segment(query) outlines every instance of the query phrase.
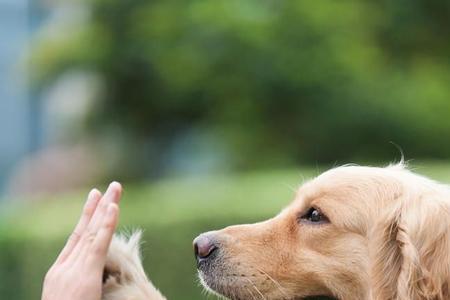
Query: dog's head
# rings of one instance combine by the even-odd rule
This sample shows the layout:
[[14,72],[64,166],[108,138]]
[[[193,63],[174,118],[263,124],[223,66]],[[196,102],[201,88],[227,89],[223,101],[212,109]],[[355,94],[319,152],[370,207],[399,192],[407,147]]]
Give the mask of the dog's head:
[[[450,227],[449,201],[447,188],[432,181],[409,172],[400,165],[384,168],[349,166],[333,169],[306,183],[299,189],[293,203],[272,219],[257,224],[231,226],[221,230],[204,233],[193,241],[198,264],[199,277],[207,289],[231,299],[303,299],[313,296],[326,296],[339,299],[426,299],[438,299],[448,294],[449,275]],[[434,259],[440,259],[440,264],[435,264]]]

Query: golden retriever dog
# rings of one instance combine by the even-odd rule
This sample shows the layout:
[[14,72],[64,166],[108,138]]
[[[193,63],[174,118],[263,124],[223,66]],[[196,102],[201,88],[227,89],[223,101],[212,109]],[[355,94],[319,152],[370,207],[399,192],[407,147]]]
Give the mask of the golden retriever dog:
[[[297,191],[294,201],[274,218],[255,224],[231,226],[220,230],[203,233],[194,240],[194,248],[200,280],[207,290],[229,299],[306,299],[317,296],[343,300],[387,300],[450,299],[450,187],[408,171],[401,163],[383,168],[355,166],[343,166],[328,171],[301,186]],[[164,299],[147,279],[140,263],[138,252],[138,237],[134,236],[128,243],[122,239],[111,248],[105,275],[104,299],[155,300]]]

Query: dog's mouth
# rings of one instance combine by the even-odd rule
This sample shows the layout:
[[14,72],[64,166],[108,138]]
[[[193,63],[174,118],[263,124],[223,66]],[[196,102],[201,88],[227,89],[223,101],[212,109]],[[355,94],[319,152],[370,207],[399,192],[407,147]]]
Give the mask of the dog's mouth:
[[250,264],[244,267],[242,262],[238,263],[241,268],[236,268],[229,258],[224,257],[222,253],[217,249],[204,259],[197,259],[197,266],[200,282],[207,291],[213,294],[235,300],[261,299],[282,300],[340,300],[334,297],[322,294],[307,296],[300,296],[289,294],[282,285],[267,273]]
[[[339,299],[331,296],[323,295],[305,296],[299,297],[293,295],[289,296],[283,293],[276,296],[273,294],[273,290],[257,287],[252,277],[248,277],[243,274],[235,277],[235,274],[223,275],[225,274],[218,275],[217,269],[214,271],[199,267],[198,272],[200,281],[207,291],[213,294],[235,300],[261,299],[282,300],[339,300]],[[274,289],[279,289],[279,287],[275,284]]]

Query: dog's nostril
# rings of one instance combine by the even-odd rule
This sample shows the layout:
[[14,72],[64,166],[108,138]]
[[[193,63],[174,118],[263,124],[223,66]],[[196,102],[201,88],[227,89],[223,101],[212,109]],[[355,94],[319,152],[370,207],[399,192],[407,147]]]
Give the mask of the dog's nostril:
[[195,239],[193,243],[194,245],[194,249],[195,255],[197,259],[203,259],[208,257],[217,247],[208,237],[200,235],[200,236]]

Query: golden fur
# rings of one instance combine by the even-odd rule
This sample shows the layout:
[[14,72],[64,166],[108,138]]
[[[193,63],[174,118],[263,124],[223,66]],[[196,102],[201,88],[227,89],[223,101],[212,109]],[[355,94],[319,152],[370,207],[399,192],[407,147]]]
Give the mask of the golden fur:
[[[199,269],[200,279],[207,289],[231,299],[301,299],[308,296],[323,295],[343,300],[416,300],[420,299],[435,300],[450,299],[450,187],[412,173],[399,164],[383,168],[344,166],[333,169],[304,184],[300,187],[292,204],[272,219],[255,224],[231,226],[221,230],[205,233],[218,247],[213,259]],[[111,247],[111,259],[115,269],[137,274],[117,283],[112,291],[105,285],[105,300],[125,299],[142,300],[159,300],[163,298],[146,279],[139,261],[135,258],[133,265],[125,262],[126,253]],[[301,218],[311,207],[319,209],[329,221],[319,224],[303,222]],[[143,296],[130,297],[141,290],[152,291]],[[124,296],[116,297],[114,293],[119,293]]]

